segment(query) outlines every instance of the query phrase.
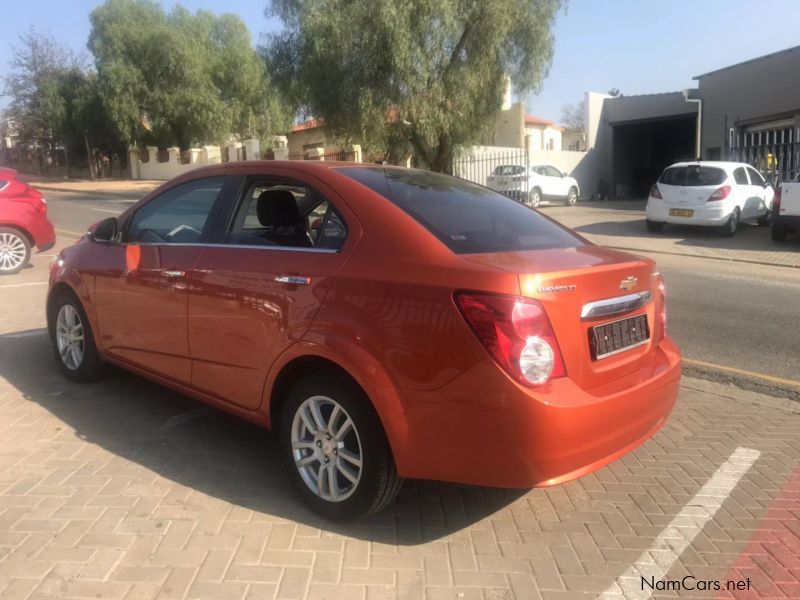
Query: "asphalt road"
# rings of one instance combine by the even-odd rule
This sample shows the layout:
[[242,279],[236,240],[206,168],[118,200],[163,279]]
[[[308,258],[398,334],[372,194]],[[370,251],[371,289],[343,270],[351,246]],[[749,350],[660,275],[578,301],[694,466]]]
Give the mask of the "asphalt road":
[[[797,330],[800,319],[800,269],[772,267],[744,263],[652,253],[665,277],[668,299],[668,331],[681,348],[687,361],[687,368],[692,374],[720,381],[729,381],[778,396],[795,395],[800,399],[800,381],[797,387],[712,367],[689,363],[699,361],[787,380],[800,380],[800,337]],[[80,234],[92,223],[121,212],[135,201],[135,197],[88,198],[60,192],[46,192],[51,219],[61,235]]]

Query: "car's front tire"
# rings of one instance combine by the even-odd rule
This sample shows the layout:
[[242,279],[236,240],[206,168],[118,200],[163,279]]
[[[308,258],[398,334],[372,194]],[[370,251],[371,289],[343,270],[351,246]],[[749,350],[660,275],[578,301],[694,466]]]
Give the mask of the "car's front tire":
[[662,232],[665,226],[665,222],[655,221],[648,219],[646,221],[647,230],[650,232]]
[[74,293],[65,291],[59,294],[52,306],[50,333],[57,362],[65,376],[72,381],[83,382],[94,380],[102,373],[103,365],[96,346],[90,324],[82,305]]
[[733,237],[738,230],[740,217],[740,211],[737,206],[733,211],[728,219],[725,224],[720,227],[720,234],[725,237]]
[[31,252],[31,248],[30,243],[27,238],[23,233],[16,229],[4,227],[0,227],[0,274],[13,274],[17,273],[29,263]]
[[289,394],[281,413],[281,450],[292,482],[314,511],[331,520],[346,521],[362,518],[381,510],[396,496],[401,484],[383,427],[369,399],[360,387],[345,375],[335,370],[325,370],[313,374],[298,382]]
[[571,187],[565,201],[565,206],[572,206],[576,205],[578,198],[578,191],[576,187]]

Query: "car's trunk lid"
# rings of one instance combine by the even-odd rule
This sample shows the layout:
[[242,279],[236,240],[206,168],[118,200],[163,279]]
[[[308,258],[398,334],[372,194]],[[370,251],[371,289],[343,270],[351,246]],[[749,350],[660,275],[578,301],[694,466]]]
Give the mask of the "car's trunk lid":
[[[519,274],[520,295],[536,299],[544,305],[556,335],[566,365],[567,375],[584,389],[589,389],[626,375],[641,367],[650,357],[652,346],[651,341],[597,360],[592,357],[589,340],[592,328],[599,325],[642,314],[646,315],[651,340],[655,322],[654,301],[657,282],[654,276],[655,266],[653,260],[592,245],[586,245],[573,248],[465,255],[466,260]],[[592,320],[581,320],[581,310],[588,303],[639,293],[650,292],[652,298],[639,309]]]
[[688,186],[670,185],[659,183],[658,188],[665,203],[676,208],[701,206],[706,203],[714,192],[720,187],[719,185],[703,186]]

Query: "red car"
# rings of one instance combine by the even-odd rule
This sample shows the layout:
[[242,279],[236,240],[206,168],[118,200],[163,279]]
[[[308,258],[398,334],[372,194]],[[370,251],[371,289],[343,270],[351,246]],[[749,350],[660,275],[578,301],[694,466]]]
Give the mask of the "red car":
[[52,248],[55,243],[54,227],[47,217],[47,204],[41,193],[18,179],[16,170],[0,167],[0,274],[11,274],[19,272],[29,261],[32,247],[36,247],[40,252]]
[[422,478],[495,486],[526,487],[558,484],[598,469],[642,443],[664,424],[677,397],[681,354],[665,331],[664,284],[652,260],[595,246],[541,214],[484,187],[444,175],[410,169],[347,163],[266,161],[222,165],[195,170],[162,186],[120,216],[95,224],[85,238],[62,252],[52,266],[46,316],[59,364],[68,378],[80,381],[96,377],[105,362],[117,365],[280,433],[282,450],[293,481],[315,510],[333,519],[355,518],[378,510],[392,500],[403,478]]

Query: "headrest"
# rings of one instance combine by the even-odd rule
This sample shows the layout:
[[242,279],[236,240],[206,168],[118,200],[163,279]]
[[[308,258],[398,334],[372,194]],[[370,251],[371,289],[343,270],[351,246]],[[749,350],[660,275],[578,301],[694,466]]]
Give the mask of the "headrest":
[[257,216],[260,224],[266,227],[270,226],[275,227],[295,226],[299,224],[301,220],[297,203],[293,194],[287,190],[273,189],[269,189],[262,192],[257,199]]

